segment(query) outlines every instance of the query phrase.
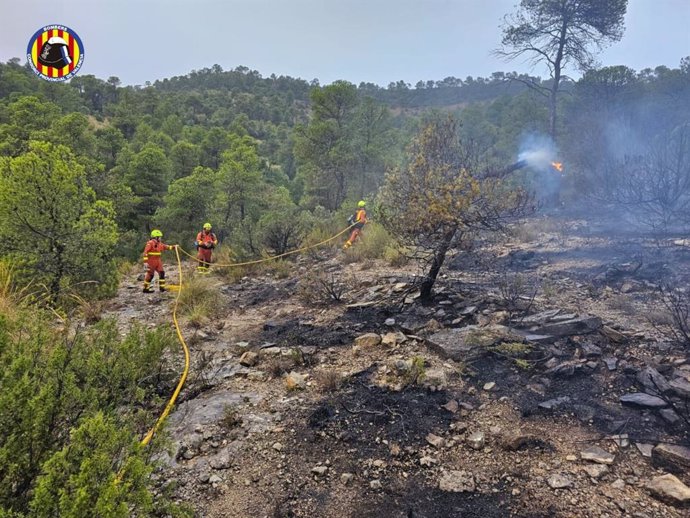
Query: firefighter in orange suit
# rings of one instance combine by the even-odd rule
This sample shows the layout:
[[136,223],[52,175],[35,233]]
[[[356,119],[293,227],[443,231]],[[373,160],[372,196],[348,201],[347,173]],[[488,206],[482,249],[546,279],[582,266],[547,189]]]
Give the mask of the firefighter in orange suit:
[[366,203],[365,201],[358,201],[358,208],[355,214],[350,218],[349,223],[354,226],[350,236],[344,246],[344,250],[348,248],[354,243],[361,233],[362,229],[367,222]]
[[215,234],[211,232],[212,226],[208,222],[203,225],[203,230],[197,234],[195,244],[197,248],[198,252],[197,258],[198,260],[197,272],[202,273],[208,273],[212,257],[212,250],[219,244]]
[[143,293],[152,293],[151,284],[156,271],[158,273],[159,281],[159,290],[162,292],[166,291],[165,271],[164,270],[161,255],[163,251],[175,249],[177,245],[167,245],[160,240],[164,236],[160,230],[154,229],[151,233],[151,238],[146,244],[144,251],[144,262],[147,267],[144,283]]

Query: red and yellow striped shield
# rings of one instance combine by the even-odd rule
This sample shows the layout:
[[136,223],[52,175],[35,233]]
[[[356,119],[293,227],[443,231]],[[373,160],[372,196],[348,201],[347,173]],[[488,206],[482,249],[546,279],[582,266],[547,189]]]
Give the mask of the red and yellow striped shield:
[[69,79],[77,73],[83,63],[84,57],[84,49],[81,39],[72,29],[62,25],[49,25],[38,30],[30,40],[27,49],[27,60],[31,67],[38,76],[50,81],[64,81]]

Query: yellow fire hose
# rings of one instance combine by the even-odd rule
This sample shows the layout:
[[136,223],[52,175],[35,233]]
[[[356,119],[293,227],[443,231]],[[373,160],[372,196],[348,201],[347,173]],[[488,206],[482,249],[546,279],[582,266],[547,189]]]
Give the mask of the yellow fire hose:
[[[172,318],[177,336],[183,350],[185,358],[185,362],[183,371],[178,383],[166,406],[153,426],[142,440],[141,444],[145,446],[149,444],[154,435],[172,410],[188,376],[190,364],[190,355],[188,346],[182,334],[179,324],[177,315],[180,297],[183,289],[182,268],[180,252],[197,261],[197,258],[190,254],[180,247],[176,246],[175,251],[179,275],[179,284],[173,306]],[[221,264],[214,263],[214,266],[229,267],[238,267],[262,263],[303,252],[326,244],[338,238],[355,226],[355,224],[349,226],[333,236],[320,242],[278,255],[256,260],[239,263]]]

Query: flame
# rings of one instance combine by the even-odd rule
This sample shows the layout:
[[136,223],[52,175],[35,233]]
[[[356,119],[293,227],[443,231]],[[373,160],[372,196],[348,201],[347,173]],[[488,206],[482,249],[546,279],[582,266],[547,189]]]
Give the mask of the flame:
[[551,165],[558,171],[562,173],[563,171],[563,164],[560,162],[552,162]]

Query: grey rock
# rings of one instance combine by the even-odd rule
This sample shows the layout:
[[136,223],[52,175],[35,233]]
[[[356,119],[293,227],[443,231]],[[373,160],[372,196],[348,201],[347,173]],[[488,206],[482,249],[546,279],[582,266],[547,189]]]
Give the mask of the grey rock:
[[626,394],[620,397],[620,400],[623,405],[642,408],[663,408],[669,405],[664,400],[656,396],[643,393],[632,393],[630,394]]
[[432,433],[430,433],[426,436],[426,440],[429,444],[438,449],[443,447],[445,443],[445,441],[443,438],[436,435]]
[[606,365],[608,370],[611,371],[615,371],[617,367],[618,361],[618,359],[614,357],[608,357],[603,359],[603,360]]
[[659,411],[659,413],[664,420],[672,426],[676,425],[681,421],[681,417],[672,409],[670,408],[666,408]]
[[280,442],[276,442],[272,445],[272,449],[273,449],[276,451],[280,452],[283,450],[283,446]]
[[249,367],[256,365],[258,361],[258,354],[252,351],[248,351],[243,353],[239,361],[242,366]]
[[649,393],[656,394],[660,393],[663,394],[669,392],[671,388],[667,379],[654,368],[648,366],[636,374],[636,379]]
[[553,310],[548,310],[538,313],[530,315],[522,319],[522,323],[526,326],[537,325],[541,325],[551,321],[555,317],[562,311],[559,309],[551,309]]
[[654,446],[653,444],[641,443],[635,443],[635,445],[638,450],[643,456],[643,457],[650,458],[652,457],[652,453]]
[[680,470],[685,470],[690,469],[690,448],[684,447],[684,446],[661,443],[652,449],[652,458],[655,463],[670,465]]
[[473,473],[465,471],[449,471],[444,473],[443,473],[439,481],[439,487],[442,491],[460,493],[466,492],[473,493],[476,489],[476,485]]
[[626,335],[618,331],[607,326],[603,326],[600,331],[605,336],[610,340],[615,343],[624,343],[629,339]]
[[214,469],[218,470],[222,470],[229,469],[232,465],[232,460],[231,451],[227,448],[214,455],[209,461],[209,465]]
[[553,489],[561,489],[572,488],[574,485],[573,481],[568,477],[564,475],[560,474],[551,474],[547,480],[547,484]]
[[341,474],[340,479],[343,484],[348,485],[354,478],[354,474],[350,473],[345,473]]
[[449,401],[444,405],[442,405],[442,409],[443,408],[450,412],[454,414],[458,412],[459,408],[458,402],[453,399]]
[[418,318],[413,317],[408,319],[399,326],[405,333],[411,334],[415,334],[422,330],[426,326],[426,321],[422,320]]
[[385,325],[390,327],[395,325],[396,324],[396,320],[393,318],[387,318],[384,323]]
[[602,355],[602,349],[594,344],[586,343],[582,345],[582,353],[587,357],[598,357]]
[[326,466],[316,466],[311,469],[311,472],[315,474],[320,476],[325,475],[328,471],[328,467]]
[[602,322],[600,318],[595,316],[583,316],[560,322],[549,323],[529,329],[531,333],[542,335],[548,335],[558,337],[587,334],[596,331],[601,328]]
[[382,340],[381,336],[375,333],[366,333],[366,334],[359,336],[355,340],[355,345],[361,347],[372,347],[376,346],[380,344]]
[[516,451],[532,444],[538,444],[540,441],[535,435],[523,432],[519,430],[505,433],[501,438],[500,442],[503,449],[510,451]]
[[422,381],[424,386],[430,386],[440,388],[445,386],[447,382],[446,372],[441,368],[437,368],[435,369],[427,369],[424,373],[424,377]]
[[547,344],[553,342],[555,338],[553,336],[533,333],[524,333],[522,336],[526,341],[539,344]]
[[569,396],[563,396],[556,398],[540,403],[538,407],[545,410],[555,410],[564,406],[571,402],[571,398]]
[[214,474],[210,476],[208,480],[208,483],[213,484],[217,484],[222,482],[222,478],[219,476],[215,474]]
[[470,447],[475,450],[479,450],[484,448],[485,442],[485,434],[479,431],[473,433],[467,438],[467,442]]
[[597,480],[609,472],[609,468],[605,465],[597,464],[589,464],[591,465],[586,465],[581,468],[592,478]]
[[683,483],[677,478],[670,474],[656,477],[646,486],[654,496],[662,500],[673,504],[674,505],[684,506],[690,503],[690,488]]
[[591,461],[600,464],[613,464],[615,457],[614,455],[608,452],[597,446],[591,446],[580,452],[580,457],[585,460]]
[[376,479],[370,482],[370,488],[373,490],[380,490],[384,487],[383,486],[380,480]]
[[427,339],[426,344],[430,349],[443,357],[461,361],[476,348],[487,347],[503,342],[523,342],[523,336],[505,326],[499,325],[492,325],[481,327],[472,325],[461,328],[443,330],[433,334]]
[[581,363],[577,361],[567,361],[556,365],[556,366],[546,371],[546,374],[556,377],[569,377],[573,376],[576,372],[581,371],[582,367],[583,367]]
[[672,392],[678,396],[683,398],[690,399],[690,382],[682,378],[678,378],[669,382],[669,387]]
[[494,382],[488,382],[483,385],[483,390],[487,391],[491,391],[496,387],[496,383]]
[[381,342],[384,346],[393,347],[399,344],[403,343],[407,340],[407,336],[399,331],[395,333],[387,333],[382,337]]

